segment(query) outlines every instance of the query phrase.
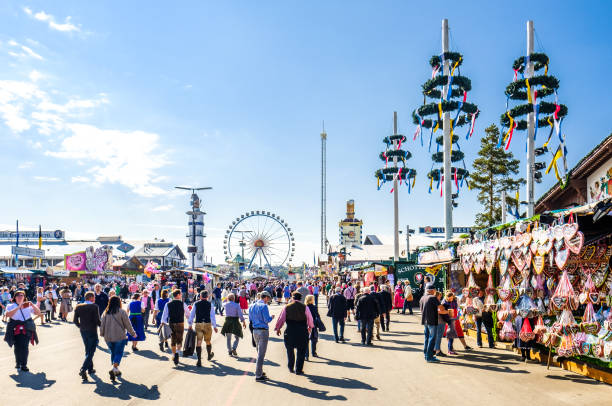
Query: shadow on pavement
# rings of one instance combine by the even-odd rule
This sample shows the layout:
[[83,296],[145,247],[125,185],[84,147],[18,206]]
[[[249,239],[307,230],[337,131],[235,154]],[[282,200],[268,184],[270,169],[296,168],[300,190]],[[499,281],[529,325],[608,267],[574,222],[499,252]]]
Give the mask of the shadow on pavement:
[[323,386],[328,386],[347,389],[357,389],[374,390],[378,389],[364,382],[355,379],[349,378],[338,378],[322,376],[306,374],[306,376],[312,383]]
[[453,362],[448,359],[450,358],[440,359],[440,365],[458,366],[478,369],[487,370],[494,372],[510,373],[517,374],[528,374],[531,372],[524,370],[514,370],[507,366],[500,366],[490,365],[474,364],[470,362],[465,363],[461,362]]
[[321,357],[320,356],[317,358],[313,358],[313,361],[317,359],[328,361],[326,363],[331,366],[337,366],[346,368],[367,369],[373,369],[372,367],[359,364],[347,361],[339,361],[332,359]]
[[17,383],[17,387],[29,388],[35,390],[42,390],[47,388],[53,385],[57,380],[48,380],[46,377],[46,373],[42,372],[36,374],[19,372],[21,373],[10,375],[10,377]]
[[254,372],[247,372],[243,369],[239,369],[228,365],[220,364],[216,361],[212,360],[209,365],[205,364],[202,367],[198,367],[194,365],[188,365],[182,364],[176,369],[183,371],[200,375],[231,376],[239,376],[243,375],[254,376]]
[[421,352],[424,350],[421,348],[419,349],[411,347],[397,347],[381,345],[380,343],[385,341],[373,341],[374,346],[368,347],[370,346],[365,346],[359,342],[353,343],[349,345],[354,346],[361,347],[376,348],[397,351],[417,352]]
[[[253,362],[253,358],[251,357],[239,357],[235,359],[240,362],[252,363]],[[264,360],[264,365],[270,366],[274,366],[276,367],[281,365],[273,361],[269,360],[265,359],[267,360]]]
[[546,375],[546,378],[564,381],[571,381],[576,383],[580,383],[594,385],[605,385],[604,383],[591,378],[574,375],[568,375],[562,376],[556,375],[552,375],[548,374],[550,375]]
[[139,350],[138,352],[132,353],[135,355],[144,357],[150,359],[164,361],[168,361],[169,359],[166,355],[161,356],[155,352],[150,350]]
[[269,380],[264,383],[266,385],[273,386],[286,389],[292,393],[315,399],[328,401],[331,400],[337,400],[346,401],[347,399],[344,395],[336,395],[330,396],[329,391],[315,390],[302,387],[294,385],[284,382],[272,380]]
[[150,388],[143,384],[138,384],[127,381],[121,377],[117,378],[119,383],[115,384],[107,383],[103,381],[98,377],[94,375],[90,375],[96,385],[95,393],[103,397],[116,398],[122,400],[129,400],[134,397],[137,398],[151,400],[158,400],[160,397],[160,393],[157,385],[150,386]]

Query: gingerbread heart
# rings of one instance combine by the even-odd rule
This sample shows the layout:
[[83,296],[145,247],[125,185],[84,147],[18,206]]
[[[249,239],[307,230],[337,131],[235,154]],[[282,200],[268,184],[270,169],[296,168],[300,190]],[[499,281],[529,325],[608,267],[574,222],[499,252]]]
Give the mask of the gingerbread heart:
[[564,238],[567,242],[568,241],[577,233],[578,229],[578,224],[576,223],[567,223],[562,226],[562,227]]
[[509,262],[508,258],[503,257],[499,259],[499,264],[500,274],[503,275],[508,271],[508,266]]
[[552,298],[552,303],[555,308],[559,310],[560,310],[564,307],[567,302],[567,297],[555,296],[553,297]]
[[537,252],[539,246],[538,242],[534,240],[530,244],[530,250],[533,255],[535,255]]
[[567,248],[573,253],[575,254],[579,254],[582,249],[584,242],[584,234],[578,230],[573,237],[566,241]]
[[461,261],[464,272],[466,275],[469,274],[469,273],[471,269],[471,264],[468,256],[464,256],[463,258],[462,256],[462,261]]
[[545,265],[545,257],[541,255],[535,255],[533,258],[533,264],[534,270],[536,274],[540,274],[543,272]]
[[519,271],[519,272],[522,271],[525,266],[525,260],[523,255],[521,251],[517,249],[515,249],[512,253],[512,260],[514,264]]
[[528,246],[532,240],[532,234],[528,232],[522,234],[522,242],[524,246]]
[[548,240],[546,243],[542,244],[538,247],[538,254],[541,255],[549,254],[552,249],[553,245],[552,241]]
[[512,249],[508,247],[505,247],[503,251],[504,256],[506,259],[510,259],[511,255]]
[[553,235],[555,240],[559,241],[564,239],[564,235],[563,228],[561,225],[556,225],[558,226],[553,227]]
[[596,249],[597,248],[593,245],[588,245],[590,246],[585,247],[583,252],[581,254],[581,258],[587,260],[588,260],[592,259],[595,253]]
[[567,261],[569,257],[569,249],[565,248],[566,249],[557,250],[557,251],[554,258],[556,266],[561,270],[565,268]]
[[530,250],[529,246],[522,246],[519,248],[520,252],[524,255],[527,255],[528,252],[530,252]]
[[598,304],[600,299],[599,293],[597,292],[590,292],[588,295],[588,299],[591,303],[596,304]]

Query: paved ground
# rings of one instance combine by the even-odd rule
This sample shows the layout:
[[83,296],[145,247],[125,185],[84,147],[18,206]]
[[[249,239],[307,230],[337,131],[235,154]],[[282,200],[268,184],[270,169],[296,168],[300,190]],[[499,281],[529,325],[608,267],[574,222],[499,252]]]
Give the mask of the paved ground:
[[[373,348],[360,346],[354,321],[348,324],[346,335],[350,342],[336,345],[331,334],[331,320],[324,318],[328,331],[322,334],[318,352],[321,357],[305,364],[305,376],[290,375],[286,367],[286,356],[281,337],[273,337],[268,349],[268,360],[264,368],[271,380],[266,384],[254,382],[254,352],[248,334],[238,347],[239,358],[230,358],[225,350],[225,338],[217,333],[213,337],[214,360],[197,369],[194,358],[182,359],[178,369],[172,365],[169,353],[160,353],[155,335],[151,333],[146,342],[140,344],[141,351],[134,353],[128,350],[122,364],[123,378],[114,386],[108,378],[109,354],[104,343],[96,353],[94,361],[98,374],[89,384],[82,384],[77,372],[82,360],[82,343],[76,327],[70,323],[39,328],[41,343],[30,352],[30,373],[15,373],[12,351],[2,342],[0,346],[0,405],[107,405],[155,403],[159,404],[238,405],[288,404],[292,406],[319,404],[323,402],[396,405],[417,404],[423,405],[444,404],[460,405],[517,403],[523,402],[535,405],[612,405],[612,387],[557,368],[548,371],[540,364],[524,364],[512,353],[501,350],[479,350],[444,359],[441,364],[425,364],[422,353],[422,334],[419,316],[393,315],[391,328]],[[272,305],[273,313],[279,313],[280,306]]]

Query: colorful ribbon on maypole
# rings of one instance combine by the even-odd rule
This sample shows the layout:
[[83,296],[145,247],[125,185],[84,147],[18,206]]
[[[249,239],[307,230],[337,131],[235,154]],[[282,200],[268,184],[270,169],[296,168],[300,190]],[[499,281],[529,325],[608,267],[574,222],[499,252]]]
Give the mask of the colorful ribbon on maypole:
[[506,141],[505,150],[508,150],[510,144],[512,139],[513,132],[517,125],[512,117],[508,111],[506,114],[510,121],[509,125],[509,129],[505,135],[504,139],[505,143]]
[[471,138],[474,130],[474,128],[476,117],[479,112],[478,108],[477,111],[475,113],[471,114],[471,122],[468,133],[466,135],[466,140],[469,138]]
[[545,172],[547,175],[550,171],[552,167],[553,169],[554,167],[555,175],[558,181],[561,181],[561,177],[559,176],[557,164],[557,160],[562,157],[563,153],[561,147],[559,146],[556,151],[552,159]]
[[537,137],[537,133],[539,125],[538,126],[539,116],[539,111],[540,105],[538,100],[537,99],[537,90],[535,90],[534,93],[534,100],[533,109],[535,118],[534,137],[534,141],[535,141]]

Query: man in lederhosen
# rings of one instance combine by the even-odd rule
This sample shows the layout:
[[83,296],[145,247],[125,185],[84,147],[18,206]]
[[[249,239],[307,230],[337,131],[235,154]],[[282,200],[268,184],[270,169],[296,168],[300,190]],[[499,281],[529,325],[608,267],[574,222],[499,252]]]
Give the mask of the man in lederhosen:
[[176,289],[172,292],[173,300],[167,303],[163,311],[161,322],[168,324],[171,330],[171,347],[173,355],[173,361],[175,365],[178,365],[179,359],[178,351],[183,343],[184,325],[185,316],[189,310],[182,300],[182,293],[180,289]]
[[196,345],[197,361],[197,366],[201,367],[202,341],[206,341],[206,348],[209,362],[213,358],[214,354],[212,351],[211,339],[213,327],[215,332],[218,332],[215,315],[215,310],[208,298],[208,291],[202,290],[199,296],[200,300],[196,301],[193,306],[188,320],[189,328],[191,328],[195,318]]

